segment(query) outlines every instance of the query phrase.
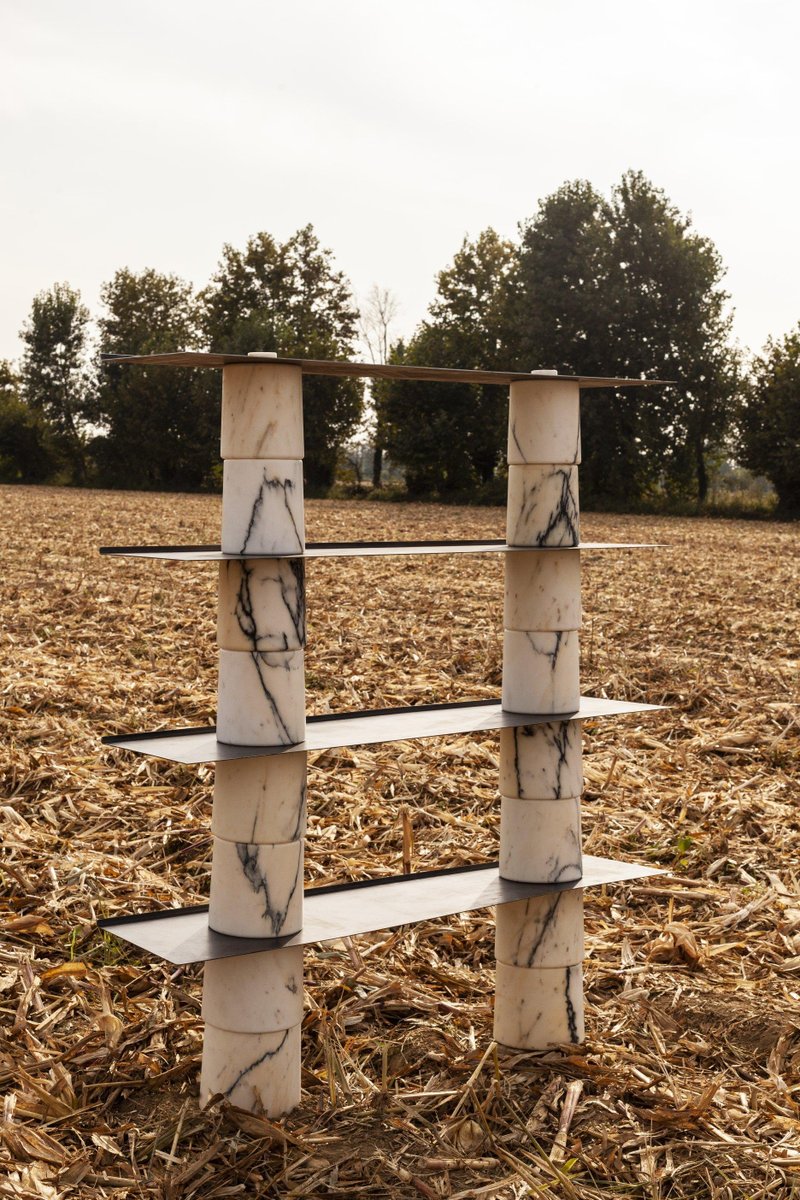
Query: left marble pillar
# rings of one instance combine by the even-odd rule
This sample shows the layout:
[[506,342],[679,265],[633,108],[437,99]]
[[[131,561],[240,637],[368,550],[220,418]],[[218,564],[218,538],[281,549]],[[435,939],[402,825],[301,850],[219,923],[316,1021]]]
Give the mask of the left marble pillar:
[[[263,363],[229,365],[223,369],[222,429],[223,485],[222,550],[239,556],[220,565],[218,604],[219,673],[217,735],[220,742],[253,747],[288,747],[280,753],[221,762],[217,764],[212,819],[213,849],[208,923],[216,931],[240,938],[286,937],[302,929],[303,858],[306,812],[306,754],[288,748],[305,740],[304,648],[306,639],[304,558],[302,374],[299,368]],[[302,949],[294,948],[248,954],[244,943],[242,955],[205,964],[203,1009],[205,1035],[200,1086],[202,1104],[219,1092],[236,1105],[274,1117],[290,1111],[300,1100],[300,1029],[302,1017]]]

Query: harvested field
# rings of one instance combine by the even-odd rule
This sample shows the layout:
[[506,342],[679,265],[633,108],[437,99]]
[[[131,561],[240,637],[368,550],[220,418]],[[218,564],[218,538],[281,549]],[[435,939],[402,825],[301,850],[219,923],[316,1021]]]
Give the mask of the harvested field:
[[[0,967],[0,1069],[6,1101],[0,1153],[0,1197],[380,1197],[787,1197],[800,1194],[800,824],[798,692],[800,566],[796,525],[586,515],[586,539],[664,541],[668,549],[584,555],[583,687],[587,693],[670,705],[664,712],[599,722],[587,729],[586,850],[662,866],[664,877],[587,894],[587,1040],[581,1047],[539,1055],[504,1052],[491,1043],[492,914],[484,911],[308,951],[303,1108],[279,1123],[222,1106],[200,1113],[195,1102],[201,1031],[199,968],[170,968],[141,958],[95,930],[96,917],[200,902],[208,891],[210,768],[199,773],[104,750],[101,734],[213,722],[215,678],[215,567],[99,558],[98,544],[214,542],[219,536],[219,498],[0,487],[3,544],[0,811],[3,828]],[[499,692],[502,603],[501,556],[315,560],[309,567],[308,708],[313,712],[496,696]],[[312,773],[306,877],[313,884],[402,871],[404,821],[412,836],[412,870],[496,857],[499,826],[496,734],[324,753]],[[502,511],[343,502],[308,503],[308,539],[502,537]]]

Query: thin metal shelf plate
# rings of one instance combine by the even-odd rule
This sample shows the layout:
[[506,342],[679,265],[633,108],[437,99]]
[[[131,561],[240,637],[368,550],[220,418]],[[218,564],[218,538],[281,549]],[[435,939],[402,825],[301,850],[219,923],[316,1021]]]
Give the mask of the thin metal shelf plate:
[[583,856],[584,873],[580,881],[564,884],[524,884],[500,878],[497,863],[309,889],[304,892],[304,926],[300,933],[284,938],[258,939],[232,937],[212,931],[208,925],[208,905],[100,920],[99,927],[151,955],[179,965],[269,951],[287,946],[302,946],[447,916],[542,895],[628,881],[661,873],[659,869],[591,856]]
[[324,360],[232,354],[196,351],[182,351],[145,355],[102,355],[103,366],[109,367],[125,364],[193,368],[221,368],[227,365],[239,364],[253,366],[298,366],[304,375],[390,379],[400,380],[509,386],[513,382],[532,382],[547,385],[554,381],[578,383],[581,388],[645,387],[662,385],[670,381],[619,377],[576,376],[482,370],[469,370],[412,365],[359,363],[343,360]]
[[103,744],[145,755],[187,765],[299,752],[314,752],[338,748],[519,727],[569,720],[584,720],[659,710],[664,706],[582,697],[579,709],[561,714],[522,714],[505,711],[497,701],[487,700],[311,716],[306,719],[306,737],[303,742],[285,746],[240,746],[217,742],[215,727],[197,728],[103,737]]
[[454,541],[392,542],[324,542],[307,544],[304,553],[287,555],[262,555],[223,553],[218,545],[172,546],[132,546],[100,547],[100,554],[106,556],[134,557],[170,561],[222,561],[258,558],[326,558],[413,555],[511,553],[524,553],[533,550],[584,551],[650,549],[659,548],[657,543],[619,543],[585,542],[573,547],[527,547],[509,546],[502,540],[475,541],[455,540]]

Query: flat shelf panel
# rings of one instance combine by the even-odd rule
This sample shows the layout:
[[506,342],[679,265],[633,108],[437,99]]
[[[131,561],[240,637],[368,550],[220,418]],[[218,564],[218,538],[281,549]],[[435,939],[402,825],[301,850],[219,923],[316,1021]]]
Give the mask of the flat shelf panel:
[[223,561],[259,558],[324,558],[448,554],[524,553],[532,550],[585,551],[651,549],[658,548],[657,543],[618,543],[584,542],[575,547],[528,547],[508,546],[504,540],[473,541],[457,540],[456,541],[390,542],[324,542],[307,544],[304,553],[287,555],[262,555],[223,553],[219,545],[173,546],[134,546],[100,547],[99,554],[106,556],[120,556],[175,561]]
[[125,364],[148,366],[219,368],[234,364],[273,366],[285,365],[300,367],[304,375],[369,378],[508,386],[513,382],[540,382],[546,385],[556,381],[577,383],[583,388],[600,388],[663,385],[670,381],[637,379],[618,377],[575,376],[479,370],[468,370],[409,365],[358,363],[344,360],[317,360],[281,357],[269,358],[245,355],[187,351],[146,355],[103,355],[102,360],[104,367]]
[[584,874],[579,881],[563,884],[524,884],[501,879],[497,863],[311,889],[304,892],[304,925],[302,931],[290,937],[266,939],[239,938],[213,932],[208,926],[208,905],[98,921],[100,928],[154,956],[179,965],[262,952],[289,946],[303,946],[441,917],[543,895],[632,880],[661,873],[659,869],[586,855],[583,860]]
[[186,765],[298,752],[314,752],[337,748],[484,731],[570,720],[583,720],[658,710],[664,706],[581,697],[580,707],[572,712],[560,714],[523,714],[506,711],[494,700],[439,704],[307,717],[306,741],[288,746],[238,746],[217,742],[215,727],[188,729],[106,737],[102,738],[103,744]]

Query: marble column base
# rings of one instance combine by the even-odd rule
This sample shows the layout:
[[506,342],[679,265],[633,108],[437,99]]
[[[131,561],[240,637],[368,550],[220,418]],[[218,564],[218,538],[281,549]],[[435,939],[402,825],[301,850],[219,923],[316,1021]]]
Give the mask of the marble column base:
[[219,656],[219,678],[217,720],[217,737],[220,742],[237,745],[258,746],[292,745],[303,741],[305,734],[304,652],[300,650],[276,652],[256,652],[230,651],[222,649]]
[[283,1031],[259,1033],[232,1032],[207,1024],[205,1028],[200,1084],[200,1104],[203,1108],[214,1096],[221,1093],[232,1105],[273,1118],[284,1115],[299,1104],[301,1095],[301,1028],[299,1024]]
[[554,547],[563,546],[577,546],[580,538],[579,526],[578,471],[575,466],[543,465],[527,466],[510,464],[508,473],[507,541],[509,545]]
[[500,791],[503,796],[527,799],[555,800],[580,795],[583,789],[582,748],[581,722],[575,720],[503,729],[500,734]]
[[222,550],[227,553],[251,555],[290,555],[303,552],[304,546],[303,463],[296,460],[226,459],[223,469],[222,533]]
[[557,631],[579,629],[582,617],[580,582],[580,551],[548,550],[530,550],[506,555],[504,627],[509,630],[526,631],[531,629]]
[[288,843],[303,838],[306,825],[306,753],[298,752],[278,755],[223,761],[216,764],[211,830],[217,837],[234,842],[261,843]]
[[303,1011],[303,951],[300,946],[215,960],[204,965],[202,1019],[218,1029],[242,1033],[267,1033],[285,1030],[301,1023]]
[[229,842],[214,836],[209,907],[209,925],[214,931],[244,938],[255,938],[287,936],[298,932],[302,926],[303,892],[303,841],[274,845]]
[[580,418],[580,401],[578,385],[572,382],[554,380],[549,382],[514,381],[510,387],[508,454],[508,464],[579,464],[581,459]]
[[584,1037],[584,1020],[581,964],[557,968],[521,968],[497,962],[494,1037],[501,1045],[533,1051],[543,1050],[553,1045],[581,1042]]
[[217,640],[219,647],[233,651],[264,651],[269,652],[304,648],[306,641],[305,580],[305,563],[299,558],[269,559],[228,560],[220,563],[219,572]]
[[298,366],[231,364],[223,367],[222,378],[221,434],[221,458],[226,459],[302,459],[304,454],[302,390],[302,371]]
[[577,630],[550,632],[505,630],[504,635],[502,694],[502,708],[508,711],[520,713],[565,713],[577,711],[580,702],[579,659],[579,639]]
[[538,967],[548,968],[565,967],[580,962],[584,956],[583,894],[581,890],[562,892],[497,906],[496,911],[496,959],[510,966],[529,968]]
[[500,874],[503,878],[526,883],[565,883],[580,880],[582,873],[580,798],[571,798],[554,801],[523,800],[501,796]]

